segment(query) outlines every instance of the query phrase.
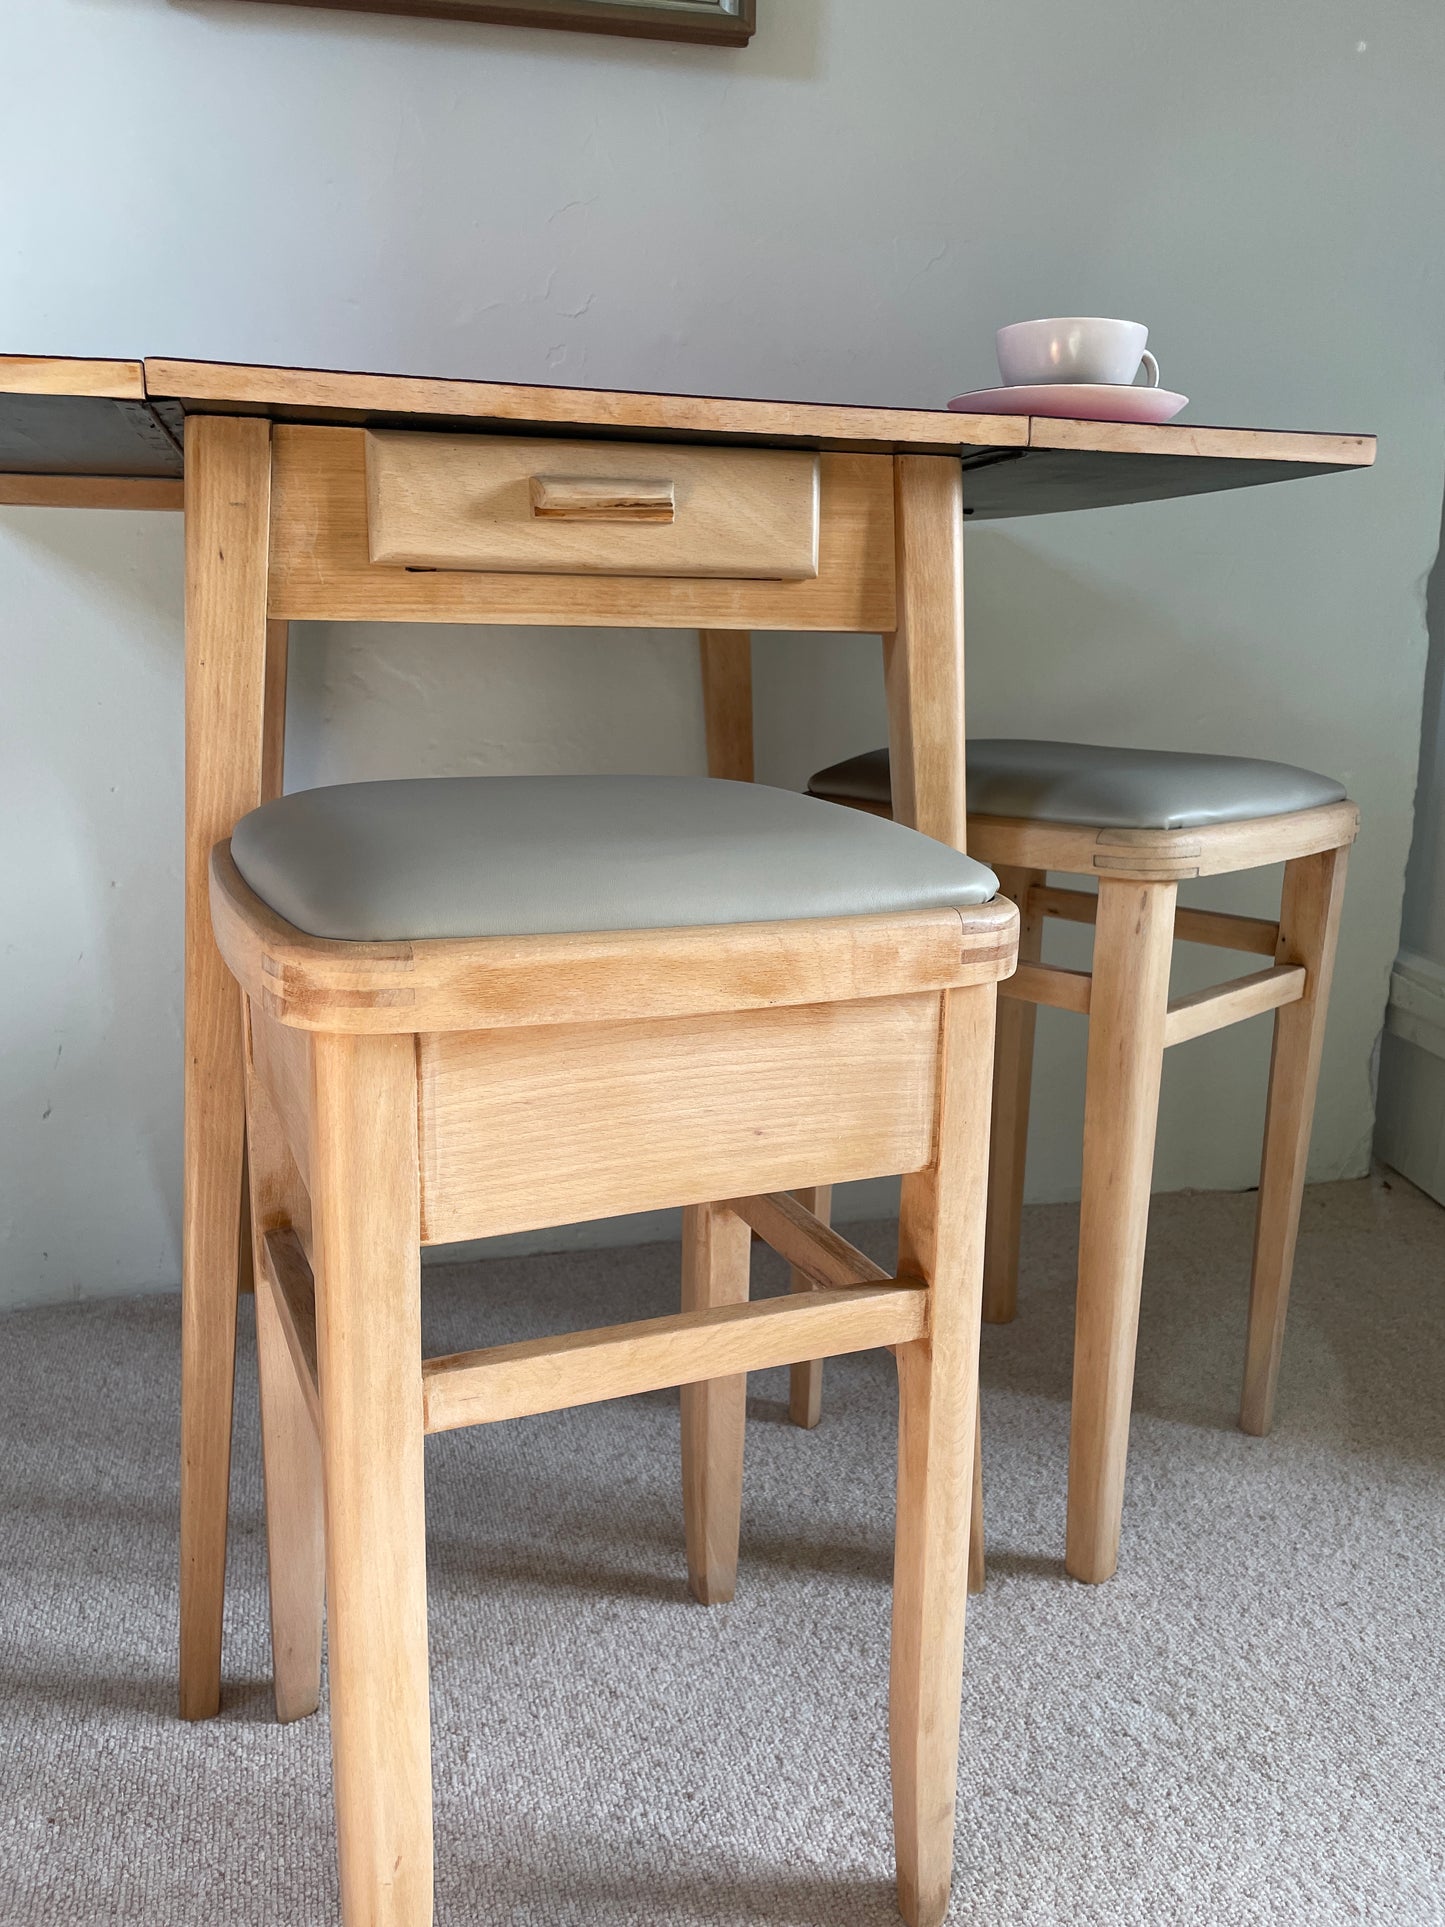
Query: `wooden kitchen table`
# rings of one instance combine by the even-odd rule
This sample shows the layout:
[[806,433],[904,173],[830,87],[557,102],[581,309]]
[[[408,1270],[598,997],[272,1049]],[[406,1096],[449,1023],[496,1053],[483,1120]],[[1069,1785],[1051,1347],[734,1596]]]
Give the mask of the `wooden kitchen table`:
[[[281,790],[288,622],[301,618],[683,627],[701,631],[710,767],[713,774],[752,777],[748,634],[752,629],[880,632],[889,687],[895,814],[934,837],[964,846],[962,535],[965,522],[1164,499],[1369,465],[1372,437],[1182,426],[1143,426],[587,390],[175,361],[95,361],[0,356],[0,504],[181,510],[186,514],[185,1203],[183,1241],[181,1712],[201,1718],[218,1710],[244,1137],[241,1006],[211,937],[206,873],[211,850],[247,811]],[[555,443],[556,477],[531,476],[531,515],[568,517],[566,562],[530,560],[536,529],[522,527],[516,552],[485,545],[446,487],[499,438],[511,438],[531,465]],[[693,544],[669,573],[613,573],[606,521],[672,522]],[[776,499],[764,465],[733,495],[737,450],[813,450],[811,524],[793,463]],[[606,444],[620,456],[650,444],[647,481],[618,493]],[[390,465],[384,529],[377,494],[377,450]],[[692,507],[722,477],[711,520]],[[746,501],[751,514],[728,526],[728,501]]]

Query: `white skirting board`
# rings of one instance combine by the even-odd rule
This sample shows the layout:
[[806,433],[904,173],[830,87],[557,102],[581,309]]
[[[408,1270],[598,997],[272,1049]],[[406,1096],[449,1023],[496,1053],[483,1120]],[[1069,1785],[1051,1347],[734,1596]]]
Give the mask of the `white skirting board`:
[[1401,952],[1394,967],[1381,1054],[1376,1139],[1377,1155],[1438,1201],[1445,1202],[1445,966],[1417,953]]

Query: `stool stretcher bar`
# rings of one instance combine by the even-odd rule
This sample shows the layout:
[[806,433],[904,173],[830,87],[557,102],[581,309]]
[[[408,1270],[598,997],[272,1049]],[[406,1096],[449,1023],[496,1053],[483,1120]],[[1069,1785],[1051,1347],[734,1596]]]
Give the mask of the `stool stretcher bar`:
[[1059,1008],[1088,1015],[1092,989],[1092,973],[1030,961],[1022,961],[1013,976],[999,983],[999,996],[1014,1001]]
[[264,1279],[271,1291],[290,1354],[312,1422],[320,1434],[320,1413],[313,1270],[294,1230],[269,1231],[262,1242]]
[[1278,965],[1178,998],[1169,1004],[1165,1021],[1164,1040],[1165,1048],[1231,1025],[1258,1014],[1301,1000],[1305,994],[1307,975],[1304,965]]
[[[815,1289],[804,1295],[727,1305],[435,1358],[421,1362],[425,1430],[428,1434],[872,1348],[888,1348],[920,1339],[928,1330],[928,1291],[918,1280],[891,1277],[789,1196],[738,1199],[728,1206],[815,1281]],[[265,1273],[313,1424],[320,1424],[313,1273],[295,1232],[271,1231],[263,1241]]]
[[[1303,965],[1278,965],[1182,996],[1169,1004],[1165,1022],[1164,1043],[1166,1048],[1303,999],[1308,975]],[[1013,977],[1000,983],[999,992],[1002,999],[1069,1010],[1088,1015],[1092,992],[1092,974],[1040,963],[1022,962]]]
[[725,1207],[743,1219],[765,1242],[816,1288],[835,1288],[866,1284],[896,1284],[889,1274],[789,1194],[772,1194],[732,1200]]
[[428,1434],[786,1365],[813,1358],[913,1342],[928,1331],[928,1293],[923,1286],[901,1281],[880,1286],[858,1286],[713,1308],[428,1360],[422,1365],[425,1425]]
[[[1275,955],[1279,936],[1279,923],[1229,913],[1179,907],[1175,911],[1174,940],[1223,948],[1249,954]],[[1071,889],[1037,886],[1028,891],[1028,908],[1031,913],[1071,922],[1093,924],[1097,919],[1098,901],[1095,893]]]

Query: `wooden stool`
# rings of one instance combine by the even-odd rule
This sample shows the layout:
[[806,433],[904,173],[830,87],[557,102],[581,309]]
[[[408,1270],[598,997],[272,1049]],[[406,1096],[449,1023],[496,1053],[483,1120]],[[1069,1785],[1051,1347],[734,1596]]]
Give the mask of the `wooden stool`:
[[[704,1603],[732,1596],[738,1554],[746,1371],[881,1345],[897,1351],[900,1430],[890,1715],[899,1906],[910,1923],[938,1923],[947,1907],[951,1870],[996,981],[1014,964],[1018,916],[982,865],[914,831],[754,785],[668,778],[478,778],[348,785],[287,796],[247,815],[212,857],[212,914],[219,948],[245,993],[250,1163],[277,1709],[291,1719],[318,1705],[324,1576],[330,1607],[330,1696],[343,1913],[349,1927],[424,1927],[431,1920],[432,1870],[423,1464],[425,1433],[682,1385],[682,1476],[689,1585]],[[420,1341],[421,1246],[678,1204],[686,1206],[682,1314],[424,1361]],[[784,1192],[903,1170],[898,1276],[883,1273]],[[817,1290],[748,1303],[751,1229],[809,1274]]]
[[[1357,833],[1358,813],[1338,783],[1309,771],[1250,759],[1033,741],[995,740],[968,744],[968,847],[998,871],[1002,889],[1021,909],[1020,968],[1007,985],[998,1023],[984,1317],[1002,1323],[1014,1317],[1035,1010],[1042,1002],[1090,1017],[1067,1525],[1067,1569],[1079,1580],[1105,1581],[1117,1564],[1140,1292],[1163,1052],[1167,1047],[1272,1009],[1276,1014],[1252,1270],[1241,1426],[1259,1436],[1270,1429],[1349,845]],[[1176,906],[1178,880],[1278,864],[1286,865],[1279,923]],[[1226,984],[1170,1001],[1170,963],[1174,939],[1270,957],[1270,966]],[[810,793],[886,816],[890,806],[888,751],[882,749],[839,764],[813,777]],[[1047,916],[1096,925],[1092,973],[1066,970],[1041,962],[1042,923]],[[1047,887],[1049,871],[1095,875],[1098,894]]]

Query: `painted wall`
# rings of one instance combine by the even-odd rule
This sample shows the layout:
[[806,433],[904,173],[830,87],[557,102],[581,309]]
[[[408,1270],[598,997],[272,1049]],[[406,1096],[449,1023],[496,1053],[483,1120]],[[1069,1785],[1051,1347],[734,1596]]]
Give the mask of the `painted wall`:
[[[763,0],[755,45],[738,53],[207,0],[8,0],[0,344],[22,351],[183,355],[928,406],[991,379],[995,324],[1051,311],[1137,315],[1196,420],[1380,431],[1377,471],[1230,496],[979,529],[969,542],[970,707],[976,730],[1219,749],[1291,759],[1339,773],[1363,806],[1316,1137],[1317,1176],[1361,1171],[1373,1127],[1369,1072],[1399,926],[1425,659],[1423,584],[1439,544],[1442,476],[1442,16],[1436,0],[1218,0],[1207,8],[1058,0]],[[152,1287],[177,1276],[179,1119],[180,533],[175,517],[0,511],[6,885],[0,1107],[0,1300]],[[702,768],[702,727],[690,637],[313,627],[295,638],[293,783],[408,772]],[[760,774],[783,784],[884,736],[877,644],[867,640],[759,638]],[[1259,1023],[1171,1056],[1156,1174],[1162,1188],[1251,1183],[1268,1049]],[[1067,1016],[1043,1014],[1031,1191],[1060,1197],[1077,1185],[1083,1034]],[[1264,912],[1274,879],[1262,874],[1194,897]]]

